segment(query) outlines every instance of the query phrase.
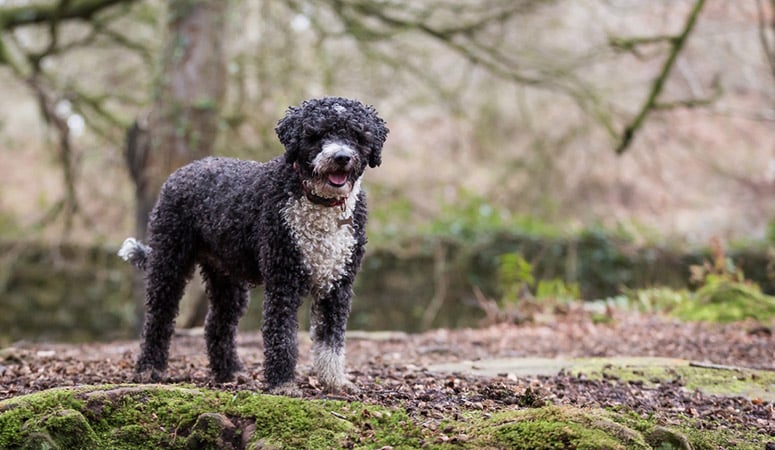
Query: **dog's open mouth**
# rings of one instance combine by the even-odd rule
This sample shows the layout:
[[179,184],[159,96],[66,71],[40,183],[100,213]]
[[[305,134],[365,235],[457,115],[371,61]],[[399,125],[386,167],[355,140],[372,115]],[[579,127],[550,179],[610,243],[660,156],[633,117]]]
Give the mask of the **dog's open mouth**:
[[328,183],[335,187],[340,187],[344,186],[347,182],[349,173],[344,171],[338,171],[340,172],[335,172],[328,174],[327,179]]

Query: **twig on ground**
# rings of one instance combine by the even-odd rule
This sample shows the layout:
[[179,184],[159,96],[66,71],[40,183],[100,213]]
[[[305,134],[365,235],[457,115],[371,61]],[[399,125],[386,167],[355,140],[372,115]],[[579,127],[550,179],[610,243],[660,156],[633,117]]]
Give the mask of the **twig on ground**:
[[693,367],[711,369],[723,370],[736,371],[740,372],[748,368],[744,367],[719,364],[699,362],[691,361],[688,366]]

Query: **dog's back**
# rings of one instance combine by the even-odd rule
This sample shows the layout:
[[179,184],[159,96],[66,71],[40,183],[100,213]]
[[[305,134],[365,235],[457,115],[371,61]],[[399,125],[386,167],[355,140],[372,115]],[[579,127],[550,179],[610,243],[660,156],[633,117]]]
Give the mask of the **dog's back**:
[[[192,247],[197,262],[209,264],[231,277],[257,284],[262,281],[260,270],[260,253],[266,238],[281,238],[281,236],[261,236],[259,223],[278,221],[280,211],[273,211],[275,198],[289,195],[283,183],[277,184],[278,172],[284,168],[280,158],[264,163],[227,158],[209,157],[192,163],[176,171],[165,183],[149,221],[149,245],[151,249],[166,244],[169,239],[177,239],[176,246]],[[186,232],[181,233],[181,223]]]

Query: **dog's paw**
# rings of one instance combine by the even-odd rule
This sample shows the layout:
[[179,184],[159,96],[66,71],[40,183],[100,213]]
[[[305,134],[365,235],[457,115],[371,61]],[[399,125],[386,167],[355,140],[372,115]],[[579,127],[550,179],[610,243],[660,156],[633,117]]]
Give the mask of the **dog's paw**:
[[233,382],[238,385],[248,384],[252,384],[254,381],[253,377],[247,372],[242,369],[234,374],[233,378]]
[[144,384],[149,383],[157,383],[162,381],[164,377],[164,371],[148,368],[150,369],[137,369],[134,374],[133,378],[133,382],[138,383]]
[[330,393],[335,394],[340,393],[351,394],[357,394],[361,392],[360,388],[353,383],[347,380],[340,380],[339,382],[324,385],[326,390]]
[[268,393],[274,395],[279,395],[291,397],[302,397],[302,391],[295,382],[291,381],[277,385],[273,387],[268,390]]

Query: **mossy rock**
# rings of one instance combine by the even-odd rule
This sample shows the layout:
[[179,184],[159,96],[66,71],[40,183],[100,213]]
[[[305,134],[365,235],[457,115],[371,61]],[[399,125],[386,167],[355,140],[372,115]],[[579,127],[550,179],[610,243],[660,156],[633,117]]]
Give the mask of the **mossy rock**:
[[654,448],[668,450],[692,450],[693,448],[687,437],[670,429],[660,426],[646,434],[646,441]]
[[477,432],[486,442],[486,447],[492,448],[529,449],[539,450],[546,449],[609,449],[614,450],[623,449],[646,449],[650,448],[640,433],[621,424],[612,419],[615,415],[602,410],[584,410],[576,408],[551,406],[535,409],[529,409],[500,414],[493,417],[493,421]]
[[0,402],[0,449],[42,448],[100,448],[123,449],[169,448],[174,449],[299,448],[318,449],[339,448],[347,442],[359,442],[361,430],[370,430],[370,439],[381,446],[419,447],[419,430],[402,411],[391,412],[379,407],[344,402],[294,399],[251,392],[232,393],[181,386],[141,385],[121,385],[54,389],[11,399]]
[[38,424],[35,428],[42,429],[46,431],[59,448],[68,449],[79,449],[86,450],[99,448],[97,444],[97,437],[86,418],[78,411],[70,409],[63,409],[43,418],[42,423]]
[[480,411],[466,411],[444,419],[442,427],[429,429],[424,416],[410,416],[403,408],[389,408],[355,402],[295,399],[250,392],[234,393],[176,385],[113,385],[53,389],[0,402],[0,449],[145,449],[149,448],[182,449],[274,449],[383,448],[406,449],[420,448],[443,449],[571,449],[728,448],[732,443],[739,449],[761,448],[762,435],[749,439],[730,430],[705,430],[699,435],[690,422],[667,427],[631,412],[555,406],[505,410],[491,415]]
[[659,425],[651,418],[645,418],[638,414],[619,409],[615,412],[597,408],[582,408],[552,405],[538,408],[507,411],[493,415],[489,420],[476,422],[467,430],[474,437],[465,444],[454,448],[475,448],[528,450],[587,449],[621,450],[640,449],[681,450],[714,450],[718,448],[735,448],[739,450],[758,450],[770,439],[767,435],[750,433],[720,428],[716,430],[698,429],[688,418],[682,423],[677,422],[670,426]]

